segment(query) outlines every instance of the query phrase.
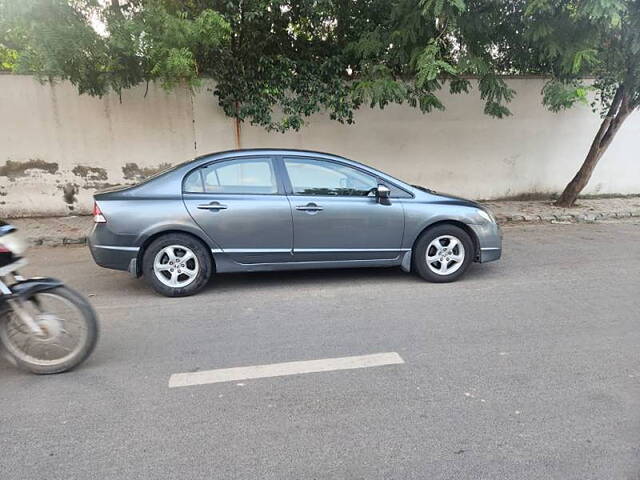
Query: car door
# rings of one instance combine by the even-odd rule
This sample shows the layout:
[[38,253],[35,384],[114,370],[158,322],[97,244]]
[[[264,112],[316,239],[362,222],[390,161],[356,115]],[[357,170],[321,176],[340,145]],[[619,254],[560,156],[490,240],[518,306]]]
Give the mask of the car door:
[[292,260],[292,238],[293,230],[290,204],[277,177],[273,159],[265,156],[224,159],[208,164],[189,173],[183,183],[183,196],[184,202],[191,216],[219,247],[235,261],[242,263],[278,263]]
[[378,180],[375,175],[344,163],[317,158],[291,156],[283,158],[283,162],[292,210],[294,238],[294,261],[319,261],[392,259],[400,256],[404,227],[404,211],[401,202],[379,202],[374,192],[378,185]]

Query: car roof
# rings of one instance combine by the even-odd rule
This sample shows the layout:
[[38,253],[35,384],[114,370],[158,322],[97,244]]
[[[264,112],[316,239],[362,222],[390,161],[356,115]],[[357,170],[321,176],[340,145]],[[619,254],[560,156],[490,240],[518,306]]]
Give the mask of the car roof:
[[248,148],[244,149],[233,149],[222,151],[209,153],[198,156],[193,160],[200,160],[232,154],[257,154],[261,153],[280,154],[295,154],[318,155],[330,158],[335,158],[352,162],[354,161],[345,157],[338,155],[325,152],[305,149],[275,148]]
[[[303,149],[277,148],[251,148],[247,149],[234,149],[206,154],[196,157],[192,160],[184,163],[193,166],[204,161],[221,159],[227,156],[246,156],[263,154],[278,155],[287,155],[308,156],[336,160],[359,167],[372,173],[379,174],[384,177],[394,178],[389,175],[371,166],[340,155],[319,151]],[[398,179],[393,180],[404,183]]]

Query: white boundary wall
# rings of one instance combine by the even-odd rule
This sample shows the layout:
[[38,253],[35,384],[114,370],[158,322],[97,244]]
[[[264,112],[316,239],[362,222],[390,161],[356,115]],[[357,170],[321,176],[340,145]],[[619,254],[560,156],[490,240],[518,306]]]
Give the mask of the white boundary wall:
[[[30,76],[0,75],[0,217],[59,214],[90,211],[93,191],[108,185],[133,182],[167,164],[175,164],[205,153],[236,148],[235,121],[225,117],[212,93],[210,83],[204,85],[193,97],[184,88],[168,93],[152,85],[145,99],[143,86],[124,92],[121,104],[117,95],[95,98],[80,94],[68,83],[42,84]],[[312,118],[301,131],[286,134],[270,133],[261,128],[242,124],[241,147],[285,147],[321,150],[346,156],[371,165],[407,181],[472,198],[495,198],[535,192],[558,192],[575,174],[599,125],[600,117],[584,106],[555,115],[542,108],[540,92],[544,82],[540,79],[513,79],[508,81],[518,94],[510,106],[514,116],[504,120],[492,119],[483,114],[483,105],[476,92],[469,95],[442,96],[448,110],[425,115],[407,106],[389,106],[383,111],[364,108],[356,113],[356,125],[341,125],[321,115]],[[640,115],[636,112],[625,124],[598,167],[585,193],[640,193]]]

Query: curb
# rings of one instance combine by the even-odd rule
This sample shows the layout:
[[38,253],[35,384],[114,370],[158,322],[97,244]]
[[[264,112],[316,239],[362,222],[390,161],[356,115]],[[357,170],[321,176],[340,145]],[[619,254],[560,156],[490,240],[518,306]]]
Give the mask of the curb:
[[86,245],[87,241],[87,236],[85,235],[75,237],[52,237],[48,236],[34,237],[27,237],[27,241],[29,242],[31,246],[58,246],[81,245]]
[[594,223],[602,220],[623,219],[625,218],[640,217],[640,210],[635,211],[621,212],[605,212],[594,214],[573,214],[551,215],[496,215],[498,222],[502,225],[508,224],[531,223]]
[[[606,212],[595,214],[532,215],[523,215],[519,214],[513,215],[496,215],[498,222],[501,226],[528,223],[534,223],[541,224],[548,223],[553,224],[596,223],[599,221],[632,218],[640,218],[640,210],[624,212]],[[45,236],[34,237],[27,236],[27,241],[33,246],[45,246],[49,247],[87,245],[87,235],[61,237]]]

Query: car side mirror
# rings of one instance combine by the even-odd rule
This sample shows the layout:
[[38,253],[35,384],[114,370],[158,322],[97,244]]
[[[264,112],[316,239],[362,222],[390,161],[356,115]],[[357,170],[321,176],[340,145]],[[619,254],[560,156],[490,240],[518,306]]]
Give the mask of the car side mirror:
[[382,184],[378,184],[376,191],[376,195],[379,203],[388,205],[390,202],[389,200],[391,193],[390,189],[386,186]]

